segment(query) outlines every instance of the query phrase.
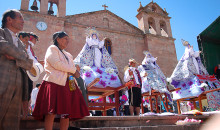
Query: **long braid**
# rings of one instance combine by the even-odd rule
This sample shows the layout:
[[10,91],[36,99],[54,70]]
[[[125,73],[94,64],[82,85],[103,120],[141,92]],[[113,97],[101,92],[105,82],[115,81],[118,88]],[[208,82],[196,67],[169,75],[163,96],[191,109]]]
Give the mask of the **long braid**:
[[60,48],[57,43],[56,41],[54,44],[56,46],[57,46],[60,51],[61,51],[68,62],[69,64],[69,59],[68,58]]
[[53,35],[53,39],[54,45],[58,47],[58,48],[63,54],[68,62],[69,64],[69,59],[68,58],[60,48],[57,41],[57,38],[61,38],[65,36],[69,36],[64,32],[57,32]]

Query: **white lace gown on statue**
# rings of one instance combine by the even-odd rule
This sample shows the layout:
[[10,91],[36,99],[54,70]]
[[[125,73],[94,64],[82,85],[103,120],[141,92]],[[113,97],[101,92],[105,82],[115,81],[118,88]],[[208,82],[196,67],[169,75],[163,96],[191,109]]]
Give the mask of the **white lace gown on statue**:
[[86,43],[81,51],[78,55],[74,60],[74,62],[79,65],[80,65],[81,69],[81,76],[84,80],[86,84],[87,85],[93,81],[94,79],[98,78],[101,80],[93,86],[101,88],[110,87],[119,87],[121,86],[121,82],[118,75],[118,70],[110,55],[106,49],[104,45],[104,41],[99,41],[99,39],[92,39],[92,37],[87,37],[86,39]]
[[[166,93],[169,94],[169,92],[166,86],[166,78],[165,76],[158,65],[156,63],[157,58],[152,57],[154,56],[148,55],[150,56],[146,56],[142,62],[142,65],[139,66],[138,69],[140,73],[142,80],[142,93],[148,92],[152,89],[156,90],[162,93]],[[147,73],[147,76],[145,76],[145,73]]]
[[104,45],[104,41],[102,41],[104,40],[100,41],[97,39],[93,39],[90,37],[88,38],[87,36],[86,41],[88,43],[89,47],[94,46],[95,48],[95,54],[94,58],[95,66],[97,67],[101,67],[101,62],[102,54],[100,50]]
[[185,48],[185,52],[181,59],[179,61],[170,78],[171,79],[170,83],[176,88],[181,88],[181,90],[174,92],[173,91],[173,96],[174,100],[184,98],[195,96],[197,96],[203,92],[202,86],[203,88],[203,86],[195,75],[195,74],[208,75],[208,73],[203,65],[199,56],[199,52],[195,52],[192,47],[186,46]]

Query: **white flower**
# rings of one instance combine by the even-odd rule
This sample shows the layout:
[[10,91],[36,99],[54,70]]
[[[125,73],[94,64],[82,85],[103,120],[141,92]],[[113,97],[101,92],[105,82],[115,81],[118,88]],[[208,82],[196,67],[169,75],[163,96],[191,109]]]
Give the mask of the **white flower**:
[[89,66],[83,66],[82,70],[83,69],[85,71],[87,71],[91,69]]
[[110,68],[106,68],[105,72],[110,74],[114,72],[114,69]]

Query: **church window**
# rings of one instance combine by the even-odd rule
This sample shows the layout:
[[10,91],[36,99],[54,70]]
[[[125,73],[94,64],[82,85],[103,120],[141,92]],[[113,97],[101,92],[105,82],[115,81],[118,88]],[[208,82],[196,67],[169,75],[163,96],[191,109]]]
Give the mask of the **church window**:
[[107,40],[106,38],[104,42],[106,42],[104,44],[106,48],[106,49],[111,56],[112,52],[112,47],[111,49],[112,43],[111,41],[108,37]]
[[152,12],[156,12],[156,7],[154,6],[152,6]]
[[105,27],[109,28],[109,22],[108,18],[103,18],[103,22]]

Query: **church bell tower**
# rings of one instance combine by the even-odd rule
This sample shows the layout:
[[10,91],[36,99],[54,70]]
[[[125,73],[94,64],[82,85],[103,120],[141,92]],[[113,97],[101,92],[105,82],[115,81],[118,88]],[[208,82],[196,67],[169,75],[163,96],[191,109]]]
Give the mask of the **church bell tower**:
[[176,51],[174,41],[175,40],[172,36],[172,34],[170,22],[171,17],[168,16],[168,14],[165,9],[163,9],[156,3],[152,1],[147,5],[144,8],[140,2],[140,5],[138,9],[137,8],[138,13],[136,17],[137,17],[138,23],[138,28],[144,32],[145,36],[145,43],[147,46],[146,50],[147,49],[154,57],[158,57],[158,58],[157,62],[162,69],[164,73],[166,76],[170,76],[177,63]]
[[[55,32],[64,30],[66,11],[66,0],[21,0],[21,6],[20,10],[23,15],[24,19],[24,26],[23,31],[29,32],[33,32],[39,36],[39,40],[36,45],[33,46],[34,51],[39,60],[43,60],[46,52],[46,49],[52,44],[52,36]],[[58,12],[53,12],[55,11],[52,9],[54,9]]]
[[[55,4],[57,7],[57,17],[65,17],[66,15],[66,0],[34,0],[32,6],[30,8],[32,10],[40,13],[41,14],[46,14],[53,15],[54,11],[53,13],[53,5]],[[31,0],[21,0],[21,10],[25,11],[29,11],[29,2]],[[37,2],[39,2],[40,3],[39,8]],[[48,10],[48,5],[50,5],[49,8]]]

